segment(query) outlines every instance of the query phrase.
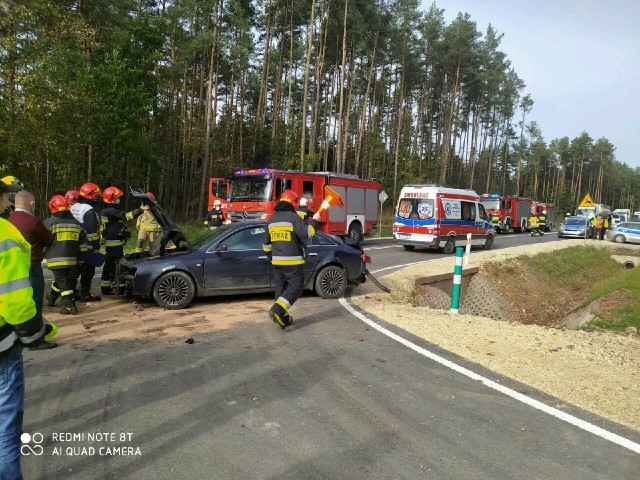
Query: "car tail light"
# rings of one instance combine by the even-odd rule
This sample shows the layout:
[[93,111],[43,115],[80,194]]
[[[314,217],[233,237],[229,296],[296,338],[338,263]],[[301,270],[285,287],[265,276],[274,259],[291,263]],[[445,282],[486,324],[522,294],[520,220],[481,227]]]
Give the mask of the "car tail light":
[[362,256],[362,259],[365,264],[370,264],[371,262],[372,261],[370,256],[363,252],[361,256]]

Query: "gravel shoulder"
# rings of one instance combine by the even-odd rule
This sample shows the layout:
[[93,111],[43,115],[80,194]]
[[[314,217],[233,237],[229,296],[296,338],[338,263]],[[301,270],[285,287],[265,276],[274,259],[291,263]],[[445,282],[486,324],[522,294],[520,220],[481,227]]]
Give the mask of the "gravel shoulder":
[[[640,396],[640,336],[558,329],[534,325],[526,325],[467,315],[453,315],[446,311],[411,305],[415,277],[454,271],[454,256],[407,267],[380,278],[391,290],[390,294],[383,293],[369,282],[352,293],[350,301],[361,309],[434,344],[500,374],[521,382],[564,401],[636,430],[640,431],[640,411],[637,407],[637,400]],[[584,244],[583,240],[567,240],[556,242],[523,246],[492,251],[475,251],[471,253],[469,266],[481,266],[488,262],[499,262],[519,255],[533,255],[551,250]],[[613,244],[606,242],[597,242],[598,248],[612,248]],[[626,246],[638,250],[640,255],[640,246]]]

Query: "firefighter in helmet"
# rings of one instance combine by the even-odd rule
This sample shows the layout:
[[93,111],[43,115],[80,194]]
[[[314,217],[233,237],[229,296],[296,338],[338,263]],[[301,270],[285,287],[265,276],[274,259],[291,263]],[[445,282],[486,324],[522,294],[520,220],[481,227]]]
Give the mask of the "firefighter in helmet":
[[84,252],[89,250],[86,234],[81,224],[74,218],[64,197],[56,194],[49,202],[49,208],[52,216],[43,223],[50,230],[53,236],[53,243],[47,250],[45,254],[47,266],[54,276],[54,281],[51,286],[51,290],[47,295],[48,306],[53,307],[59,297],[62,297],[62,307],[59,313],[66,314],[78,314],[75,302],[75,286],[80,273],[79,264]]
[[292,190],[284,190],[275,208],[275,212],[268,223],[263,249],[271,258],[271,262],[274,267],[275,301],[269,312],[270,318],[284,330],[293,320],[289,314],[289,310],[294,303],[303,293],[304,283],[304,267],[306,252],[304,241],[315,234],[315,228],[321,216],[317,213],[313,216],[313,220],[307,224],[296,212],[299,200],[297,193]]
[[[150,209],[150,205],[142,203],[141,207],[143,214],[137,218],[136,227],[138,231],[135,252],[141,252],[145,250],[145,242],[149,242],[149,247],[154,243],[157,236],[160,232],[160,225]],[[150,199],[155,201],[155,195],[151,192],[146,192],[146,196]]]
[[547,212],[546,210],[542,210],[542,211],[538,217],[538,226],[540,235],[544,235],[545,229],[546,231],[547,217]]
[[[86,233],[88,243],[90,246],[90,252],[95,253],[99,253],[101,240],[100,231],[100,216],[96,210],[101,198],[101,190],[95,183],[87,182],[81,186],[79,191],[71,190],[66,193],[65,198],[70,206],[70,210],[74,217],[82,226]],[[80,267],[80,294],[79,299],[84,302],[93,301],[101,301],[100,297],[91,294],[91,282],[95,275],[96,265],[86,260]]]
[[311,201],[305,197],[301,197],[299,202],[299,206],[297,210],[297,214],[307,223],[311,217],[312,219],[313,213],[311,209]]
[[534,209],[534,212],[533,210],[529,219],[530,232],[531,238],[539,233],[539,220],[537,214]]
[[225,221],[224,214],[222,211],[222,205],[220,200],[216,199],[213,204],[213,208],[208,213],[204,222],[205,228],[208,228],[208,230],[214,230],[224,224]]
[[108,205],[101,211],[101,217],[106,255],[105,263],[103,268],[101,286],[102,293],[106,295],[113,294],[113,286],[112,284],[115,279],[115,273],[117,262],[124,254],[123,247],[129,239],[131,235],[127,227],[125,222],[129,220],[135,219],[141,215],[143,210],[138,208],[126,213],[118,207],[125,192],[114,186],[105,189],[103,193],[103,202]]
[[21,181],[13,176],[10,175],[3,177],[0,181],[9,186],[11,190],[9,193],[9,204],[5,206],[4,211],[0,214],[0,218],[8,219],[11,213],[15,208],[14,204],[15,200],[15,194],[25,188]]

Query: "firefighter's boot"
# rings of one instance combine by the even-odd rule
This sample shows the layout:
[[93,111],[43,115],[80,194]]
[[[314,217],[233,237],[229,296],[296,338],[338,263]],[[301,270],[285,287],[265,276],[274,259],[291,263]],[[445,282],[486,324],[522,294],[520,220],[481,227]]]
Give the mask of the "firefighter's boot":
[[102,295],[114,295],[113,287],[111,283],[109,282],[102,282],[101,285],[101,291]]
[[279,325],[283,331],[289,323],[287,323],[287,315],[284,311],[280,305],[276,304],[272,306],[269,312],[269,316],[273,322]]
[[74,300],[72,295],[68,295],[68,296],[63,297],[63,305],[60,311],[61,314],[65,314],[74,315],[78,313],[78,311]]
[[48,307],[54,307],[56,302],[60,296],[60,293],[53,290],[51,290],[47,293],[46,298]]
[[90,302],[101,301],[101,297],[93,295],[90,292],[86,291],[81,291],[79,298],[80,301],[85,302]]

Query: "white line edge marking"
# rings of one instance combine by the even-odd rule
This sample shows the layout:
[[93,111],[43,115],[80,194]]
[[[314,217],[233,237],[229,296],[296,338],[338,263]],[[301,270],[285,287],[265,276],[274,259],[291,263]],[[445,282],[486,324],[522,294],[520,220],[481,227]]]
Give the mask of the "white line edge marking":
[[[640,445],[626,438],[606,430],[534,399],[514,390],[499,384],[428,350],[415,344],[408,340],[394,333],[369,319],[350,305],[343,296],[339,301],[344,308],[357,318],[381,333],[424,356],[473,380],[480,381],[487,386],[514,399],[557,418],[604,439],[640,454]],[[434,259],[405,265],[404,266],[438,260]],[[380,271],[392,268],[400,268],[396,266],[378,270]]]

